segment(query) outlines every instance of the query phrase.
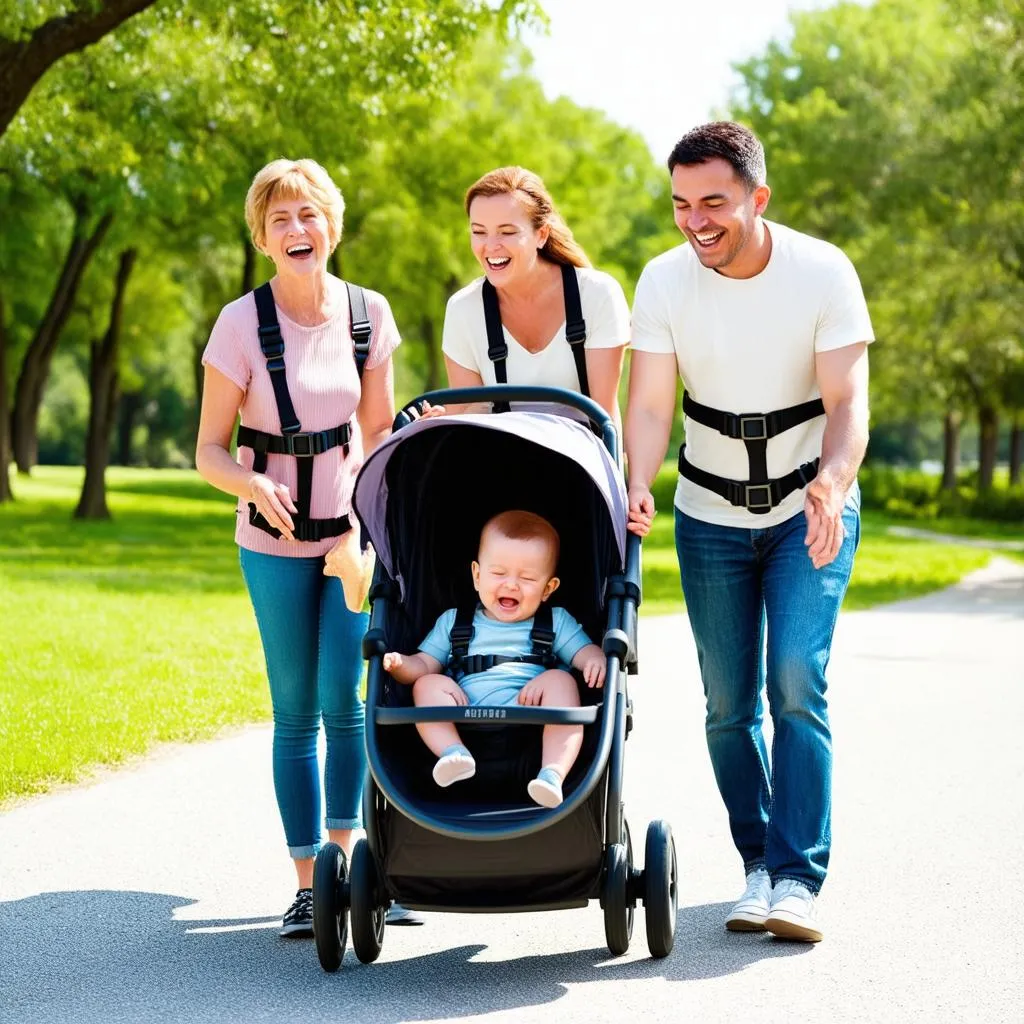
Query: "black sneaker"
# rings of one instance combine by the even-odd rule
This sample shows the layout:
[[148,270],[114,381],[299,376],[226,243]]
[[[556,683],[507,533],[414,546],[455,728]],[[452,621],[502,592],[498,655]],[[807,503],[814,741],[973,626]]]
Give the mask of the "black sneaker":
[[297,890],[295,899],[285,914],[280,932],[280,936],[299,937],[313,936],[313,892],[311,888]]

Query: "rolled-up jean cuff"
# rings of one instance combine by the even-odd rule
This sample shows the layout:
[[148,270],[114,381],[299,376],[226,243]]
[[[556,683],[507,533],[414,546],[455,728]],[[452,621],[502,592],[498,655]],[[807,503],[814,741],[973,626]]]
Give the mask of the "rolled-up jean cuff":
[[325,823],[328,830],[351,830],[360,828],[362,824],[361,817],[356,817],[347,819],[333,818],[327,818]]
[[320,848],[320,844],[295,847],[289,847],[289,854],[291,858],[295,860],[312,858],[316,856]]
[[745,862],[744,865],[744,873],[747,875],[756,870],[765,868],[764,856]]

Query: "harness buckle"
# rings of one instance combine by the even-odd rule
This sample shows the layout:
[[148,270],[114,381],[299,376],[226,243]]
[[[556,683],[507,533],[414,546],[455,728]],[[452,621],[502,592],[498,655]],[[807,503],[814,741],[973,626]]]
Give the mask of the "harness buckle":
[[[773,507],[771,489],[770,484],[746,484],[744,488],[744,503],[749,512],[759,511],[764,512],[770,511]],[[757,500],[763,495],[764,500]]]
[[567,342],[574,345],[586,341],[586,326],[584,321],[573,321],[566,323],[565,334]]
[[286,347],[278,325],[258,326],[258,334],[261,350],[265,357],[269,358],[282,356]]
[[297,433],[290,436],[288,443],[291,455],[298,457],[309,457],[316,454],[313,449],[313,435],[301,433]]
[[739,438],[744,441],[751,440],[768,440],[768,428],[767,415],[740,415],[739,420]]
[[267,368],[271,373],[282,372],[285,370],[285,365],[283,355],[278,355],[267,359]]

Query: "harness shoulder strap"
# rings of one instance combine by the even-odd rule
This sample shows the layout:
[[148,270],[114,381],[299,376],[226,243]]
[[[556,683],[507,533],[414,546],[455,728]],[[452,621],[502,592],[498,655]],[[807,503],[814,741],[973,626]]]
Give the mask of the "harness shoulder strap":
[[450,633],[451,655],[451,662],[457,664],[465,660],[468,656],[469,647],[475,631],[473,624],[477,603],[473,603],[459,606],[456,611],[456,616]]
[[[488,344],[488,356],[494,366],[496,384],[507,384],[507,371],[506,362],[508,355],[508,348],[504,336],[497,292],[493,285],[485,278],[482,287],[482,295]],[[510,412],[510,405],[506,403],[493,403],[494,412]]]
[[534,620],[530,635],[533,656],[543,659],[543,664],[548,665],[557,662],[553,651],[555,636],[553,625],[553,610],[548,602],[542,602],[534,616]]
[[285,347],[277,316],[272,289],[268,282],[255,289],[253,293],[257,309],[259,342],[271,379],[283,434],[296,433],[302,428],[295,412],[287,385],[284,358]]
[[354,356],[358,375],[361,380],[369,354],[372,341],[372,326],[368,317],[364,290],[358,286],[345,281],[349,299],[350,311],[350,331],[354,347]]
[[561,268],[566,319],[565,333],[575,361],[580,390],[585,397],[590,397],[585,350],[585,343],[587,335],[585,321],[583,317],[577,272],[574,266],[562,264]]

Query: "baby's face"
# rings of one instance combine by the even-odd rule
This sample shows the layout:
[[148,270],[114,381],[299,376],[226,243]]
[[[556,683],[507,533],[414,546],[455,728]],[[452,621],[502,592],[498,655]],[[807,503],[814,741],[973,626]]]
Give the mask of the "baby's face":
[[474,584],[486,613],[493,619],[506,622],[517,622],[531,618],[545,599],[557,588],[559,581],[551,575],[554,568],[551,548],[540,538],[513,540],[491,532],[482,539],[478,560],[472,566]]

